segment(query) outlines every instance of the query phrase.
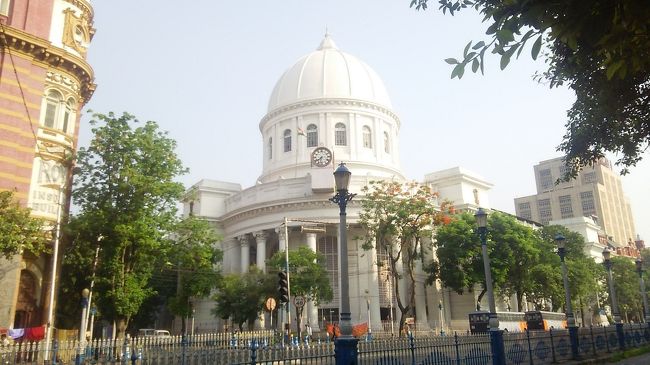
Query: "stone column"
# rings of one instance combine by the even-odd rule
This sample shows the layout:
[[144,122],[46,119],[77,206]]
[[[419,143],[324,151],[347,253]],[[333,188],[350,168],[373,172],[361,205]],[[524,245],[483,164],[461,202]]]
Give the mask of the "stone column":
[[240,264],[240,273],[246,273],[249,271],[250,261],[250,245],[249,240],[247,235],[242,235],[237,237],[238,242],[239,240],[240,246],[241,257]]
[[262,272],[266,272],[266,242],[268,238],[268,234],[264,231],[259,231],[254,233],[255,238],[257,246],[257,250],[256,265]]
[[277,232],[279,243],[279,252],[283,252],[285,250],[287,239],[286,241],[285,232],[284,226],[276,229],[276,234]]
[[[414,272],[415,270],[415,289],[415,300],[416,314],[417,328],[420,330],[428,330],[427,305],[425,287],[425,279],[424,274],[422,268],[422,262],[418,260],[415,265]],[[430,309],[433,310],[435,306],[431,305]]]
[[[320,321],[318,319],[318,309],[311,300],[306,304],[306,318],[312,329],[312,331],[320,331],[319,325]],[[307,245],[312,251],[317,252],[317,233],[306,233],[305,236]]]

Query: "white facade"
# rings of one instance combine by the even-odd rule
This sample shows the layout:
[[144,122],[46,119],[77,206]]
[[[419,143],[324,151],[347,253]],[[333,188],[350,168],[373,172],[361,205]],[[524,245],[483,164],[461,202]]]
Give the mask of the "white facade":
[[[317,308],[308,302],[304,323],[309,322],[314,331],[318,331],[324,320],[338,320],[339,297],[338,206],[328,201],[333,195],[333,170],[342,161],[352,172],[350,191],[357,194],[372,180],[383,179],[406,180],[399,164],[399,136],[400,120],[393,110],[383,82],[370,67],[355,57],[339,50],[327,34],[318,49],[301,58],[282,75],[272,92],[267,113],[259,124],[264,149],[262,172],[256,185],[243,189],[237,184],[204,179],[189,188],[183,211],[214,221],[224,239],[220,244],[224,254],[223,266],[226,273],[246,272],[251,264],[265,270],[265,261],[288,244],[289,249],[305,245],[324,254],[335,294],[334,300]],[[349,226],[348,259],[352,323],[365,322],[370,315],[372,330],[378,330],[389,317],[390,307],[394,308],[394,319],[398,311],[392,296],[393,283],[385,273],[378,270],[377,262],[381,259],[376,251],[365,251],[362,247],[364,233],[357,224],[362,196],[349,202],[347,216]],[[453,299],[438,286],[425,286],[425,275],[421,273],[417,276],[416,297],[417,324],[421,328],[449,327],[455,319],[462,327],[467,327],[467,313],[475,306],[475,298],[471,295]],[[441,197],[464,209],[489,208],[487,192],[492,185],[480,177],[458,167],[427,175],[425,182],[441,192]],[[196,324],[198,332],[224,328],[222,324],[208,313],[214,304],[206,300],[198,302]],[[325,147],[334,158],[315,161],[311,153]],[[308,233],[300,229],[313,224],[318,221],[324,232]],[[289,219],[288,238],[284,235],[283,221]],[[439,310],[438,303],[443,303],[444,313]],[[451,307],[461,310],[456,316]],[[259,326],[268,326],[263,319]]]

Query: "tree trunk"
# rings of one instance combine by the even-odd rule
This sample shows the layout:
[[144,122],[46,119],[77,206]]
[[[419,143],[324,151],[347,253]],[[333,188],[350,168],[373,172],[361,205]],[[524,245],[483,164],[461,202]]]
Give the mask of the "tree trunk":
[[477,300],[477,305],[476,309],[479,310],[481,310],[480,303],[483,297],[486,293],[487,291],[484,287],[481,292],[479,294]]

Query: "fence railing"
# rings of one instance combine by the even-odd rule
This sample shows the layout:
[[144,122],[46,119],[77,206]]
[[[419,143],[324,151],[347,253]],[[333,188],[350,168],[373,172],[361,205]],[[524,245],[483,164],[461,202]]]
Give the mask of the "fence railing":
[[[46,361],[51,364],[132,364],[136,365],[279,364],[335,364],[335,344],[328,339],[315,337],[309,340],[287,339],[271,331],[207,334],[185,337],[176,336],[164,338],[156,337],[129,338],[122,340],[98,340],[90,341],[80,348],[78,341],[54,341],[49,353],[44,352],[44,342],[18,342],[11,344],[0,345],[0,365],[29,364],[41,364]],[[493,360],[490,336],[486,334],[471,335],[464,333],[456,333],[443,336],[422,336],[415,334],[408,337],[377,337],[368,342],[365,337],[358,343],[358,364],[451,365],[489,365]],[[560,363],[572,359],[571,345],[568,330],[504,332],[505,364],[525,364],[536,365]],[[582,328],[578,330],[579,344],[579,356],[584,359],[601,357],[621,349],[615,326]],[[629,348],[650,345],[650,328],[645,324],[625,325],[623,329],[624,347]]]

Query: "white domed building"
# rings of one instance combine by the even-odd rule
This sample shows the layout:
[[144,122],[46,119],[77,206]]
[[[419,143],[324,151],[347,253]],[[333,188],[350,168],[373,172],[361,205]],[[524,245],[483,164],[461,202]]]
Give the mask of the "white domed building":
[[[329,201],[334,191],[333,170],[343,161],[352,173],[350,192],[357,193],[372,180],[383,179],[407,180],[400,168],[399,149],[399,133],[401,122],[394,111],[384,83],[373,69],[354,56],[339,50],[329,35],[325,36],[317,49],[301,58],[282,75],[272,91],[266,115],[262,117],[259,126],[264,145],[262,172],[255,186],[243,189],[239,184],[205,179],[198,182],[187,191],[184,211],[214,222],[223,237],[220,248],[224,251],[223,268],[225,273],[245,273],[252,264],[266,271],[265,261],[288,244],[289,249],[305,245],[325,256],[331,283],[334,289],[334,300],[317,307],[308,302],[303,324],[308,322],[317,331],[323,320],[338,320],[339,299],[338,206]],[[353,323],[369,321],[373,330],[380,330],[393,309],[393,318],[399,318],[387,273],[380,271],[376,263],[382,259],[381,253],[363,250],[361,237],[364,233],[357,224],[362,196],[358,196],[348,204],[347,214],[349,227],[348,251],[350,296]],[[459,209],[475,209],[480,205],[488,208],[487,192],[492,185],[459,167],[427,175],[424,180]],[[475,305],[475,298],[456,299],[435,287],[425,287],[423,274],[416,289],[416,307],[418,328],[452,327],[456,316],[448,309],[442,317],[437,305],[442,300],[444,308],[455,308],[463,311],[458,323],[467,323],[466,313]],[[215,303],[207,299],[195,301],[195,326],[198,331],[213,331],[224,325],[209,312]],[[284,220],[288,219],[288,238],[284,233]],[[268,321],[261,320],[259,326],[268,327]]]

